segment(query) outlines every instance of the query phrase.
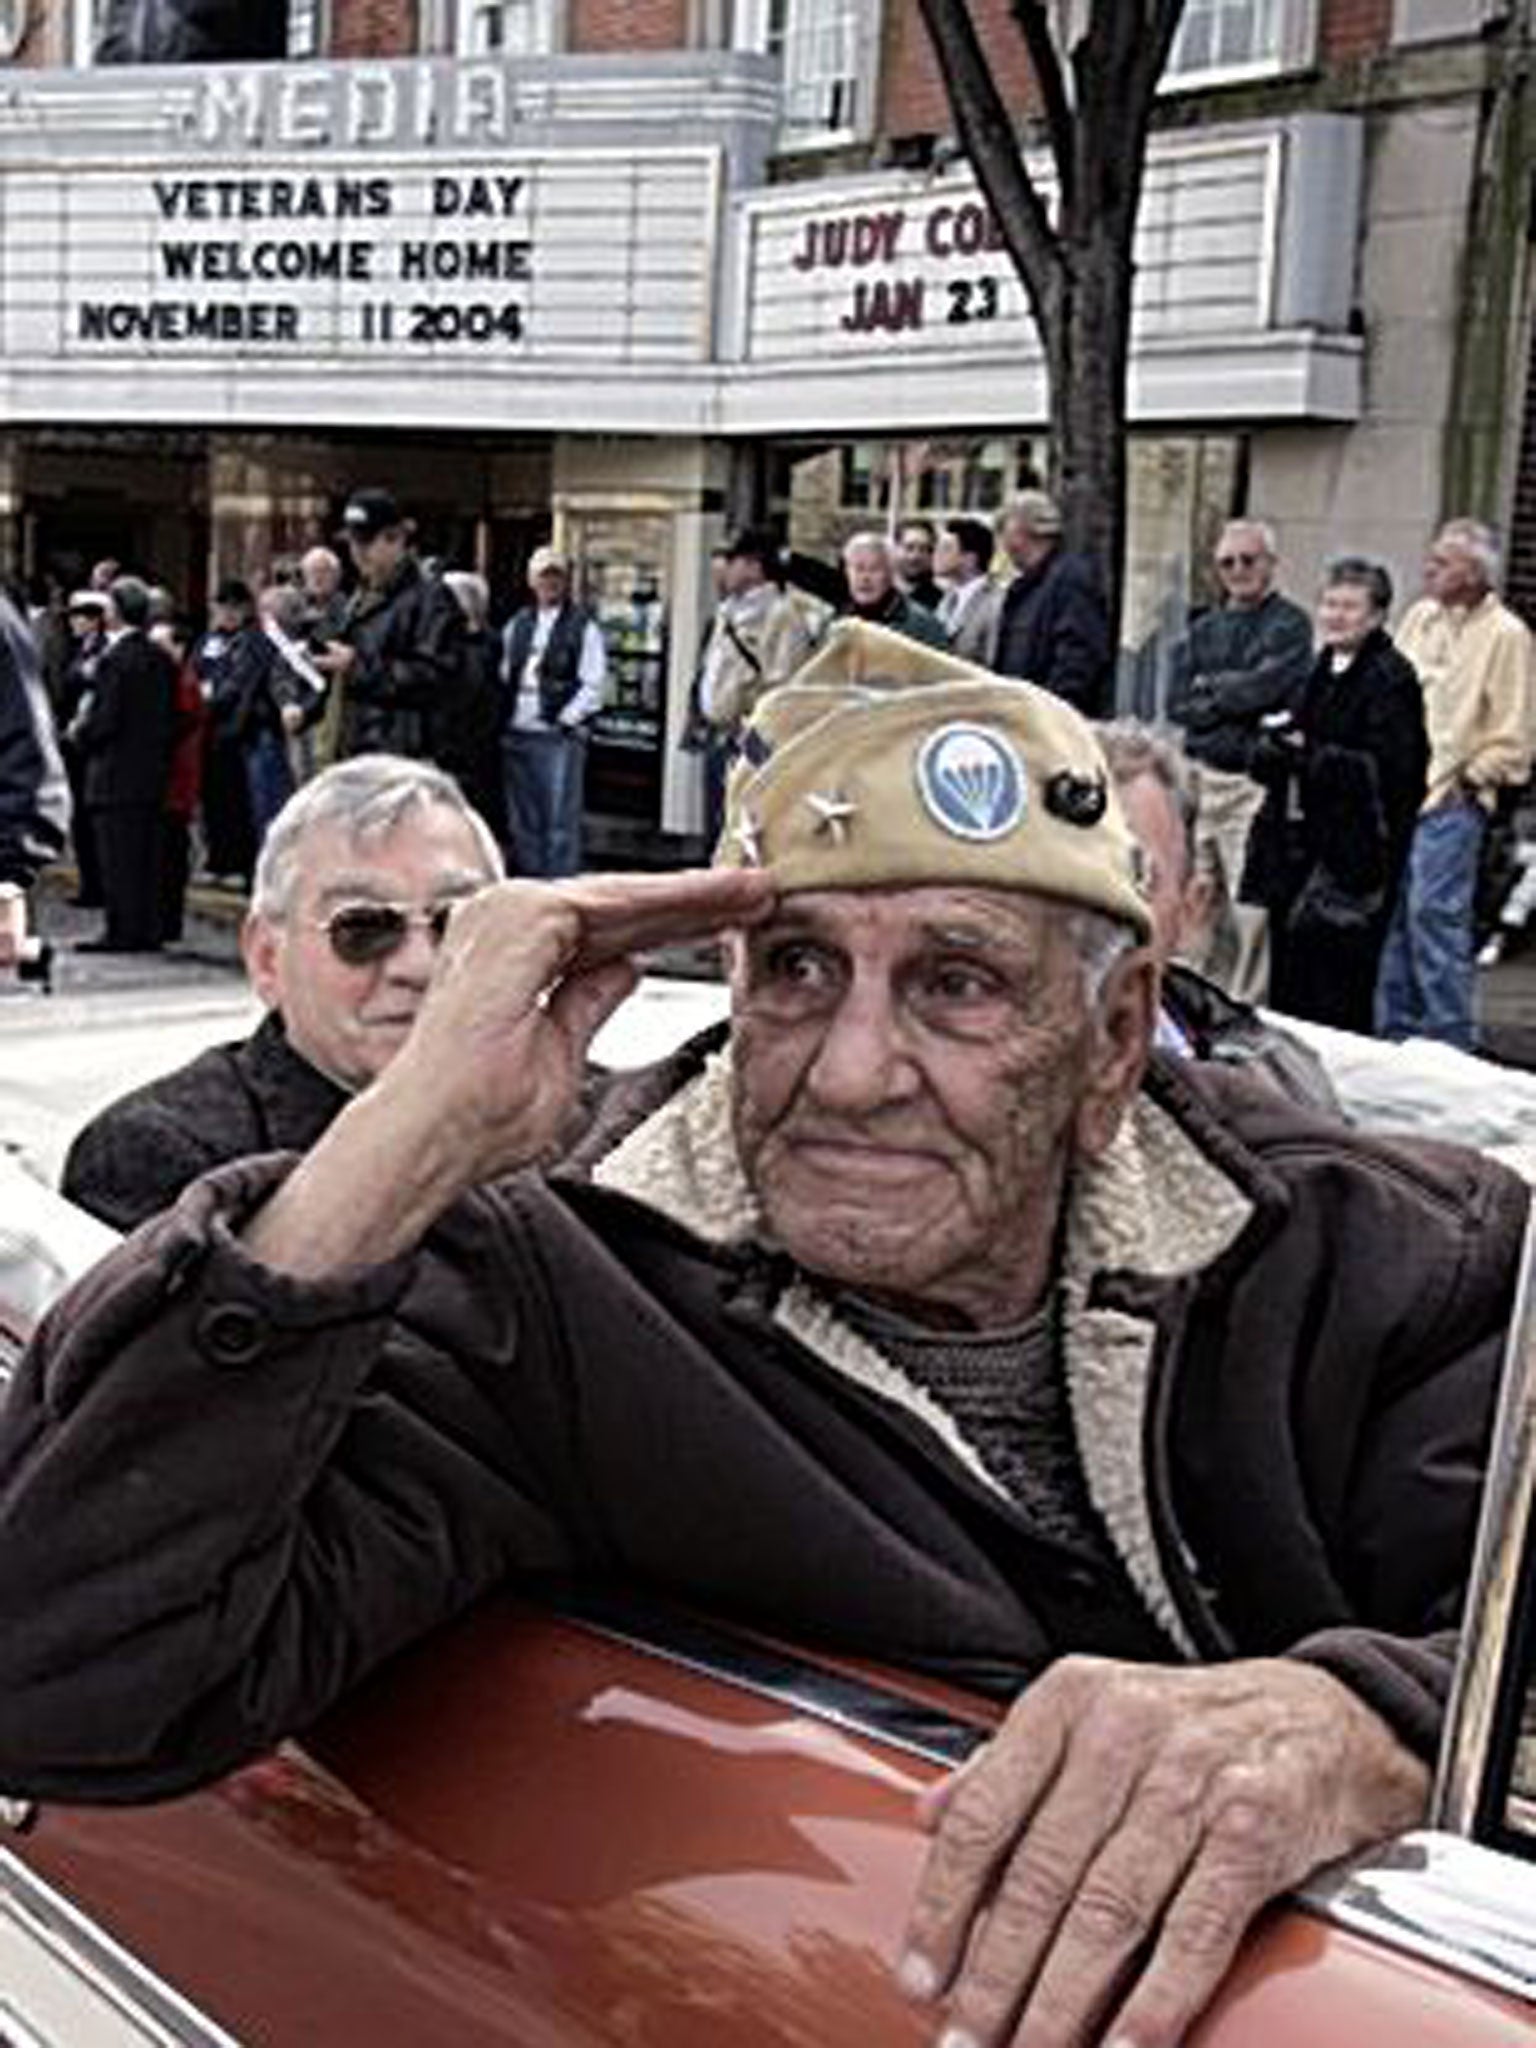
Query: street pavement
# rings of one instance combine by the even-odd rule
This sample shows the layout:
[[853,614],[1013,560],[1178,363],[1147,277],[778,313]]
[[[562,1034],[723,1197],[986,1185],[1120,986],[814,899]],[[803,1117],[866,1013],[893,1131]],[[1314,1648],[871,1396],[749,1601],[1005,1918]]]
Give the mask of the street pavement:
[[54,945],[53,992],[0,975],[0,1138],[44,1178],[54,1182],[71,1136],[95,1111],[153,1074],[180,1064],[211,1043],[246,1034],[259,1012],[246,987],[233,941],[234,925],[198,922],[188,946],[158,955],[82,955],[72,952],[73,942],[97,929],[98,918],[46,893],[38,910],[39,932]]

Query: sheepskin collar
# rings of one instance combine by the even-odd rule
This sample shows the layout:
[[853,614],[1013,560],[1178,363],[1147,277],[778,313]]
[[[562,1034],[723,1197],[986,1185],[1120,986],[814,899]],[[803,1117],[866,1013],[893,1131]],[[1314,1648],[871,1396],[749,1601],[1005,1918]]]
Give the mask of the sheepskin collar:
[[[1067,1278],[1107,1270],[1129,1270],[1157,1280],[1200,1270],[1227,1248],[1249,1217],[1253,1203],[1236,1181],[1187,1135],[1174,1115],[1143,1090],[1105,1156],[1075,1173],[1066,1234]],[[689,1078],[592,1166],[592,1180],[662,1214],[713,1249],[735,1246],[765,1235],[761,1213],[737,1156],[731,1115],[731,1050],[728,1040]]]
[[[1186,1130],[1174,1110],[1143,1089],[1103,1158],[1076,1170],[1069,1198],[1063,1261],[1063,1363],[1078,1451],[1091,1499],[1147,1608],[1180,1652],[1193,1653],[1159,1550],[1145,1452],[1154,1332],[1150,1319],[1093,1301],[1095,1279],[1108,1272],[1167,1282],[1203,1271],[1232,1245],[1253,1214],[1255,1202],[1232,1172]],[[766,1238],[763,1219],[736,1152],[731,1113],[730,1049],[728,1041],[592,1166],[593,1183],[654,1210],[710,1248],[726,1249]],[[952,1418],[864,1334],[852,1328],[811,1278],[791,1281],[775,1305],[775,1322],[822,1361],[910,1415],[979,1483],[997,1495],[1002,1490]]]

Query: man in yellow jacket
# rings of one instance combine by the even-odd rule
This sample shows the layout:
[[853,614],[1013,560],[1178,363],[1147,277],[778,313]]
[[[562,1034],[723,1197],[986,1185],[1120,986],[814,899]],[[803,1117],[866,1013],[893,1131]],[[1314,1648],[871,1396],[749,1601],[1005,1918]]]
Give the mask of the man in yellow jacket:
[[1387,1038],[1428,1037],[1471,1050],[1474,1040],[1474,893],[1484,832],[1501,790],[1521,785],[1530,775],[1534,729],[1532,634],[1497,596],[1499,549],[1492,531],[1473,519],[1456,519],[1441,528],[1425,563],[1425,593],[1402,619],[1396,643],[1419,673],[1431,752],[1426,796],[1382,959],[1376,994],[1376,1031]]

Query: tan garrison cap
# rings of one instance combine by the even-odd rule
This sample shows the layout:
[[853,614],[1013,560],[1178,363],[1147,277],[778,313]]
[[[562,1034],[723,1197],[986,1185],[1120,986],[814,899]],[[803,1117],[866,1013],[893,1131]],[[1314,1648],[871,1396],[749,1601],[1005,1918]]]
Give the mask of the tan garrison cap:
[[1103,912],[1149,934],[1148,908],[1137,884],[1139,856],[1116,800],[1100,746],[1088,723],[1064,702],[1032,684],[1009,680],[876,626],[852,620],[835,626],[819,651],[792,680],[760,698],[731,777],[717,864],[769,867],[784,891],[956,883],[1029,890]]

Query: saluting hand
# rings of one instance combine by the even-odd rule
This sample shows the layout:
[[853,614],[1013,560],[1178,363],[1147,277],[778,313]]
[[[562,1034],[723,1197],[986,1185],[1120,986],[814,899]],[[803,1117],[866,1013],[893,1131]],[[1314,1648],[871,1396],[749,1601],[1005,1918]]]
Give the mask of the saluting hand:
[[637,980],[633,954],[672,942],[695,941],[766,916],[775,893],[768,875],[743,868],[645,876],[603,876],[556,883],[514,881],[489,887],[455,910],[410,1035],[378,1080],[347,1107],[244,1231],[245,1244],[263,1263],[312,1279],[351,1267],[379,1263],[414,1245],[454,1199],[471,1187],[544,1158],[566,1126],[576,1100],[591,1038]]
[[415,1100],[424,1121],[441,1123],[461,1164],[463,1185],[472,1185],[541,1159],[562,1131],[576,1100],[591,1040],[636,983],[634,954],[665,944],[708,937],[766,914],[773,890],[765,875],[747,870],[699,870],[663,875],[590,877],[555,883],[508,881],[484,890],[455,911],[411,1036],[378,1085],[381,1092]]

